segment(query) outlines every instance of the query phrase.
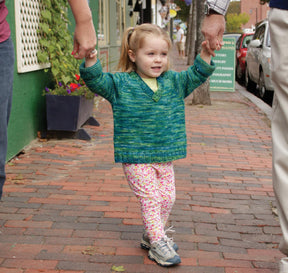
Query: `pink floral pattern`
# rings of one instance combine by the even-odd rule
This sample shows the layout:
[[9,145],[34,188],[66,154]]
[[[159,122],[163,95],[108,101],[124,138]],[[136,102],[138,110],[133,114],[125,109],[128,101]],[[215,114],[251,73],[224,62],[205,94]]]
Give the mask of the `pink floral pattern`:
[[175,182],[173,165],[172,161],[167,163],[137,164],[123,164],[123,168],[130,187],[140,202],[143,222],[147,233],[151,243],[159,240],[165,236],[164,228],[168,219],[174,203],[175,201]]

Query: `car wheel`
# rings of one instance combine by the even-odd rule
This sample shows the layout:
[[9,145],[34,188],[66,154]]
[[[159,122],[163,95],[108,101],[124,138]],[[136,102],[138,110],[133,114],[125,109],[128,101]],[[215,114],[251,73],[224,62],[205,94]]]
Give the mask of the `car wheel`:
[[239,83],[242,83],[243,81],[244,76],[243,78],[243,76],[241,67],[239,63],[238,63],[236,67],[236,78]]
[[272,92],[267,91],[265,85],[264,77],[264,73],[261,69],[260,73],[258,85],[258,96],[262,99],[264,100],[271,99]]
[[255,92],[256,87],[256,83],[255,83],[250,79],[249,74],[247,67],[246,65],[245,74],[245,86],[247,90],[251,92]]
[[260,71],[259,81],[258,86],[259,88],[258,93],[260,98],[264,99],[266,95],[266,91],[264,79],[264,75],[263,71]]

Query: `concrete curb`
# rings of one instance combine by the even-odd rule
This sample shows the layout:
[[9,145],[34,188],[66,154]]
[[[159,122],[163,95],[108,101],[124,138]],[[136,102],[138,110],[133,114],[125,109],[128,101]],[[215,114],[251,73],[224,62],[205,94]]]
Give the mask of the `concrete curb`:
[[272,107],[267,104],[262,100],[256,97],[256,96],[249,92],[242,86],[236,82],[235,85],[236,90],[251,101],[252,102],[266,114],[270,121],[271,121],[272,117]]

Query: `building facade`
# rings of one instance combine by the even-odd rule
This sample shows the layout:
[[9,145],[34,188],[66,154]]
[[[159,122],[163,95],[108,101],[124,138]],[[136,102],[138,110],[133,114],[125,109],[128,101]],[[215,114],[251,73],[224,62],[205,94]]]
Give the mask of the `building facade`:
[[243,24],[243,29],[250,29],[255,27],[256,23],[261,21],[267,18],[268,17],[269,9],[269,4],[262,5],[260,4],[260,0],[253,1],[249,0],[241,0],[240,4],[241,6],[241,13],[246,13],[249,15],[250,19],[244,26]]

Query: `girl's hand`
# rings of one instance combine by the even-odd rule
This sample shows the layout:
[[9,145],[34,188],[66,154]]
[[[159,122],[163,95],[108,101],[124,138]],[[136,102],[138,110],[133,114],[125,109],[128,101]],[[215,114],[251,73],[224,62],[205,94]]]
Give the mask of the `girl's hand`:
[[202,49],[200,55],[200,56],[203,60],[209,64],[210,64],[211,60],[211,56],[215,56],[215,55],[214,51],[211,51],[211,47],[209,45],[209,41],[203,41],[202,44]]
[[97,61],[97,51],[95,48],[94,51],[93,49],[87,57],[85,57],[85,67],[90,67],[94,65]]

